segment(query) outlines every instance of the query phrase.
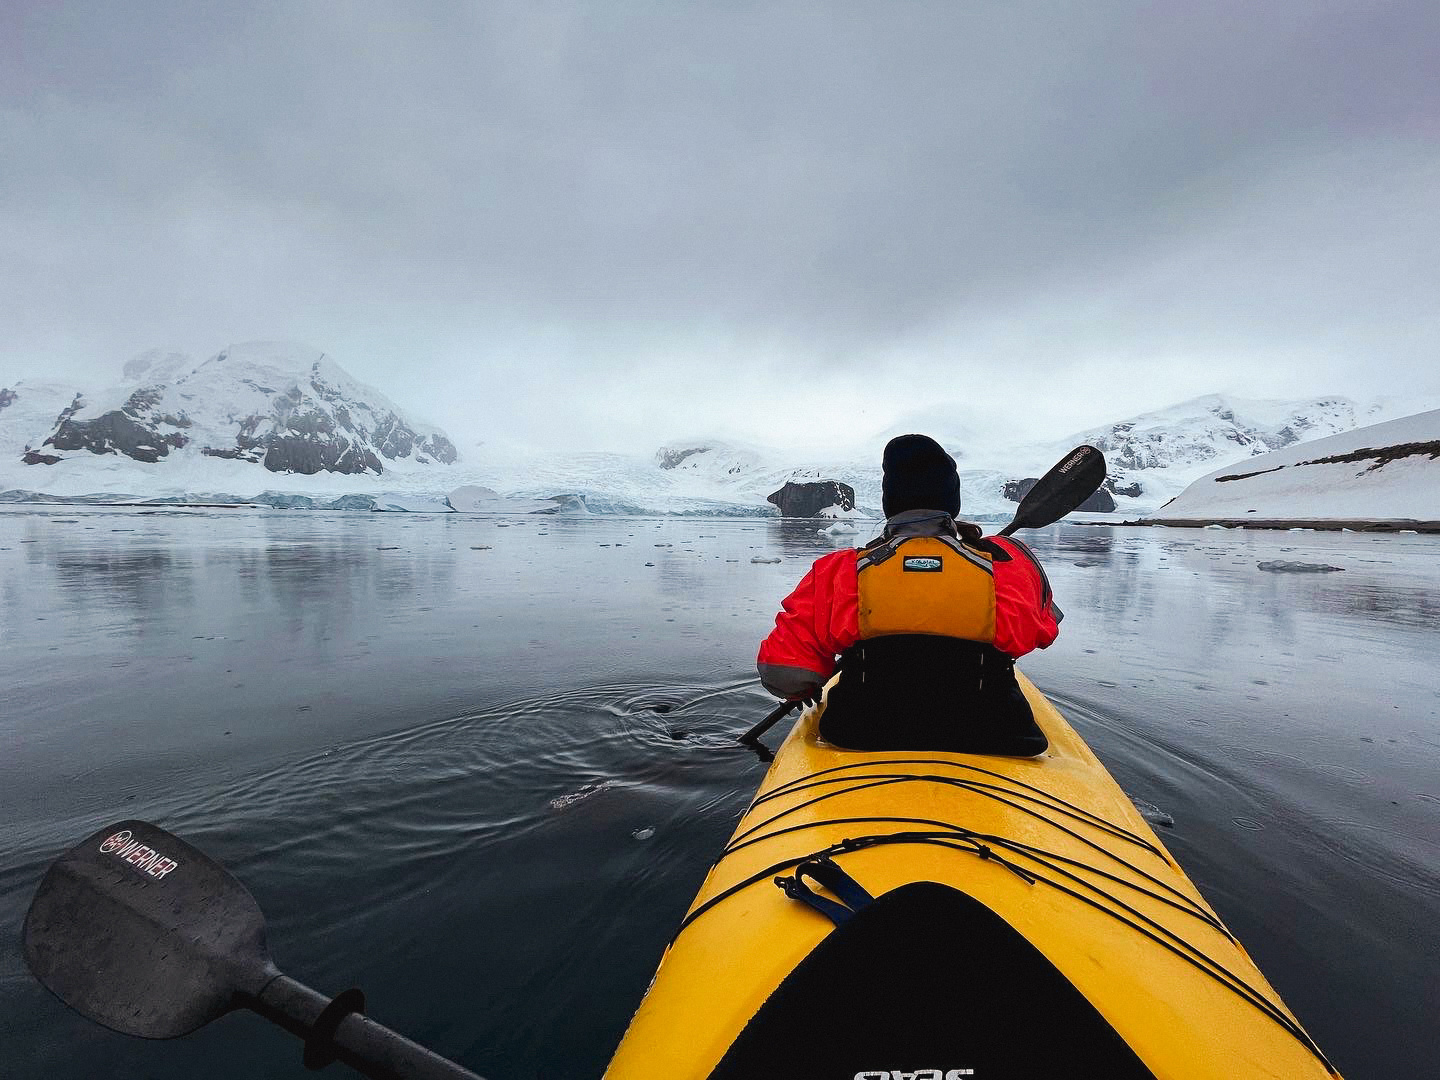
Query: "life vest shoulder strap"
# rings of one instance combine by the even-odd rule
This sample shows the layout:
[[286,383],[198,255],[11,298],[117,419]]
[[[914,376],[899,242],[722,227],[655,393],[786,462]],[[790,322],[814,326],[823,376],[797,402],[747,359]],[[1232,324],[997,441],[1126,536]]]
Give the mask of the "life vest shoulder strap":
[[870,567],[884,562],[891,558],[902,543],[911,537],[901,536],[895,536],[875,542],[860,551],[857,558],[857,573]]

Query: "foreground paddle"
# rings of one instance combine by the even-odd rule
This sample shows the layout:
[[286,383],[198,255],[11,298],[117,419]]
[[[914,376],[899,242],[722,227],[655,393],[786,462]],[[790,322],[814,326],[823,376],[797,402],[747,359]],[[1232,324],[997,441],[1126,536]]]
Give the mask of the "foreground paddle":
[[1093,446],[1082,445],[1072,451],[1040,478],[1021,501],[1012,520],[998,535],[1008,536],[1020,528],[1038,528],[1052,524],[1077,508],[1099,488],[1106,476],[1106,463],[1102,452]]
[[248,1008],[305,1040],[304,1064],[317,1069],[336,1059],[377,1080],[481,1080],[472,1073],[363,1016],[364,998],[358,990],[346,990],[332,1000],[280,973],[267,952],[264,916],[248,891],[222,867],[179,838],[152,824],[132,819],[106,827],[60,857],[45,874],[27,914],[23,931],[25,958],[36,977],[70,1007],[93,1021],[125,1034],[164,1040],[184,1035],[236,1008]]
[[[1037,481],[1021,501],[1011,522],[1001,530],[999,535],[1008,536],[1022,528],[1038,528],[1052,524],[1077,508],[1099,488],[1106,476],[1106,464],[1102,451],[1090,445],[1081,445],[1070,452]],[[750,746],[759,752],[764,750],[758,739],[785,715],[800,705],[801,701],[785,701],[758,724],[738,738],[739,742]]]
[[769,754],[768,749],[758,742],[759,738],[784,716],[804,703],[799,700],[784,701],[755,726],[739,737],[738,741],[751,747],[761,754],[762,760],[766,761],[773,760],[773,754]]

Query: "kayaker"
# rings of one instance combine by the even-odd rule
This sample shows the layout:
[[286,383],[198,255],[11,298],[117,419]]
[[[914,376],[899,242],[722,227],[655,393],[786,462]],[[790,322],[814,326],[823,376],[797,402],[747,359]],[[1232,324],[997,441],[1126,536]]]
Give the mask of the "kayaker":
[[864,547],[821,556],[783,604],[774,628],[759,649],[758,668],[763,686],[778,697],[814,703],[837,667],[842,676],[829,693],[819,732],[829,742],[852,749],[941,750],[1028,755],[1042,753],[1047,744],[1014,677],[1014,659],[1055,641],[1061,616],[1040,563],[1026,545],[1011,537],[984,537],[979,526],[960,520],[961,492],[955,462],[937,441],[912,433],[890,440],[883,452],[882,506],[887,518],[883,533]]

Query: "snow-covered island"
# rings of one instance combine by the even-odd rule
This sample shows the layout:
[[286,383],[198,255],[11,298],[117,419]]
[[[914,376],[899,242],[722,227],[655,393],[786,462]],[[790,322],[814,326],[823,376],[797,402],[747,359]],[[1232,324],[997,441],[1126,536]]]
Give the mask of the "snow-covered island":
[[1150,523],[1175,525],[1215,524],[1256,527],[1405,528],[1440,532],[1440,410],[1425,412],[1294,445],[1218,469],[1190,484],[1180,495],[1146,518]]

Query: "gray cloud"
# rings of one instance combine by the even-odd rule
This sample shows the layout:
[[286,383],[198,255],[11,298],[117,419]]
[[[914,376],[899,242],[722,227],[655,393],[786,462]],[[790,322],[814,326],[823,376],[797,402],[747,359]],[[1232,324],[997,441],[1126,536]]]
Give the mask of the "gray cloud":
[[695,430],[802,441],[873,429],[922,398],[976,402],[1017,424],[1077,426],[1208,390],[1285,394],[1440,391],[1437,364],[1440,229],[1440,9],[1432,3],[1237,3],[535,4],[289,3],[231,11],[185,4],[59,5],[19,2],[0,16],[0,379],[33,370],[114,370],[126,354],[156,344],[210,352],[235,339],[296,336],[331,351],[356,373],[454,429],[639,445]]

